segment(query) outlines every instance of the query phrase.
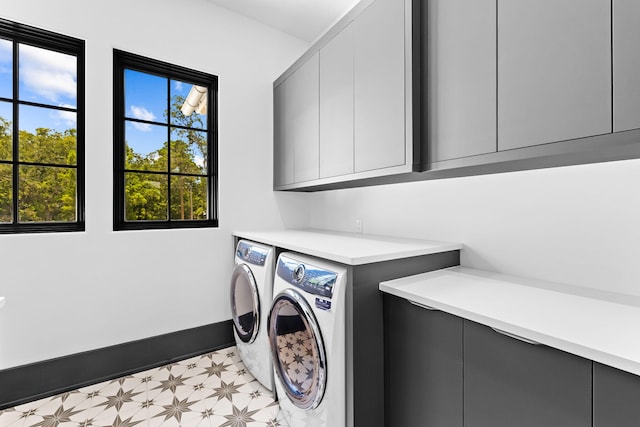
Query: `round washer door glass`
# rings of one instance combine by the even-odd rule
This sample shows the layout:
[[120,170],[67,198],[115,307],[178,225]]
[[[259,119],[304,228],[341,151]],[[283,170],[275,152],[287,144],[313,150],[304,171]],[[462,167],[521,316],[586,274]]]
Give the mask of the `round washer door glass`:
[[259,327],[260,312],[259,295],[255,279],[249,267],[245,264],[239,264],[233,269],[231,280],[231,301],[232,317],[235,329],[238,336],[244,343],[252,343],[256,338]]
[[323,397],[326,386],[326,354],[321,334],[314,315],[306,300],[296,290],[288,289],[275,296],[270,314],[268,332],[275,370],[276,374],[284,388],[286,394],[293,404],[302,409],[314,409],[319,405]]

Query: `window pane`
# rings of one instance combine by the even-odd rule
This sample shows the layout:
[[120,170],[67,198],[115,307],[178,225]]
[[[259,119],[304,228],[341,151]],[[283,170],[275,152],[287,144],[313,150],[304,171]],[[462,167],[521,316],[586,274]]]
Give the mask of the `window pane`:
[[207,220],[207,179],[204,177],[180,176],[171,176],[171,220]]
[[12,160],[12,111],[12,103],[0,101],[0,160]]
[[19,53],[19,100],[34,102],[45,104],[75,108],[77,104],[77,58],[74,56],[28,45],[22,44],[18,45]]
[[0,223],[12,222],[12,165],[0,164]]
[[13,65],[13,45],[11,41],[0,39],[0,97],[13,98],[12,78],[13,72],[12,63]]
[[207,125],[207,88],[176,80],[171,80],[171,124],[202,129],[206,129]]
[[127,121],[125,124],[125,168],[128,169],[145,171],[150,170],[168,172],[167,163],[167,127]]
[[75,165],[77,160],[76,151],[77,134],[76,129],[76,113],[45,108],[22,105],[19,108],[19,126],[20,130],[19,143],[19,161],[24,162],[31,162],[51,164],[60,164]]
[[67,168],[43,166],[20,166],[19,173],[18,205],[19,213],[18,219],[20,223],[30,222],[72,222],[76,220],[76,184],[77,174],[75,168]]
[[130,221],[161,220],[167,220],[167,179],[166,175],[138,173],[125,173],[125,220]]
[[177,173],[202,174],[207,174],[206,152],[207,148],[207,132],[181,129],[173,129],[171,133],[171,171]]
[[125,117],[162,123],[168,123],[167,116],[167,104],[168,100],[167,85],[167,79],[162,77],[127,69],[124,73],[124,81]]

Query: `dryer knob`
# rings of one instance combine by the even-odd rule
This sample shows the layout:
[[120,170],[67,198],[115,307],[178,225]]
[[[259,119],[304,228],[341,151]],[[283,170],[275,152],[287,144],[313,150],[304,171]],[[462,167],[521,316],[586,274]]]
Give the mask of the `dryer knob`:
[[242,251],[242,255],[244,259],[248,259],[250,255],[251,251],[249,247],[244,247]]
[[304,279],[305,273],[305,268],[303,264],[299,264],[293,271],[293,279],[295,283],[299,283]]

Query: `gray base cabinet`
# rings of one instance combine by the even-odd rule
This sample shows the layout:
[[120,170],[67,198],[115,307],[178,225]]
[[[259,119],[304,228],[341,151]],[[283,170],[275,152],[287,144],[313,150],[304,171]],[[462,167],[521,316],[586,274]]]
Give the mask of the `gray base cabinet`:
[[640,427],[640,377],[617,369],[596,363],[594,363],[593,370],[593,427]]
[[466,427],[493,427],[504,426],[533,427],[591,427],[591,361],[546,346],[529,344],[500,334],[488,327],[465,320],[464,333],[464,414]]
[[385,331],[387,352],[385,356],[386,389],[385,398],[386,407],[385,414],[385,426],[430,426],[463,427],[463,350],[463,319],[438,311],[430,311],[416,306],[401,298],[385,295]]
[[467,427],[593,427],[607,427],[640,426],[640,406],[636,402],[640,396],[640,377],[601,367],[592,372],[592,361],[547,346],[531,344],[498,332],[488,327],[442,312],[419,307],[401,298],[384,294],[385,378],[385,426]]

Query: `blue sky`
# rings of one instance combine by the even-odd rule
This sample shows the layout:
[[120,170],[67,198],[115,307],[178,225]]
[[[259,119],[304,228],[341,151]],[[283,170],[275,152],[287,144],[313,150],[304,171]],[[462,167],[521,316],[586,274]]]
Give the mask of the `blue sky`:
[[[19,50],[20,67],[19,72],[20,77],[19,86],[20,99],[48,105],[75,108],[77,104],[77,96],[76,87],[77,77],[76,72],[77,66],[76,57],[21,44]],[[76,114],[53,109],[22,106],[20,112],[20,128],[32,132],[38,127],[44,127],[61,131],[76,127]],[[0,40],[0,97],[12,98],[12,43],[6,40]],[[5,105],[0,106],[0,114],[5,118],[11,119]]]
[[[191,88],[192,84],[171,79],[168,90],[168,78],[161,77],[128,69],[124,73],[125,85],[125,117],[138,119],[160,123],[167,123],[167,119],[164,115],[169,97],[180,96],[186,98]],[[125,139],[128,145],[141,155],[146,155],[161,148],[167,139],[167,129],[163,126],[132,122],[126,122],[125,129]],[[196,158],[202,157],[202,153],[195,153]]]
[[[20,99],[47,105],[75,108],[77,104],[77,78],[76,74],[77,64],[75,57],[27,45],[19,44],[19,89]],[[125,116],[154,122],[167,123],[164,115],[169,97],[179,95],[186,98],[193,84],[172,79],[168,88],[166,78],[130,70],[125,70]],[[54,129],[61,132],[76,127],[76,113],[41,107],[20,106],[20,129],[33,132],[39,127]],[[166,139],[167,128],[142,123],[127,122],[125,127],[126,141],[138,153],[146,155],[161,148]],[[12,42],[0,38],[0,97],[12,98]],[[12,120],[10,103],[0,102],[0,116],[6,119]],[[202,157],[202,153],[195,153],[196,158]]]

